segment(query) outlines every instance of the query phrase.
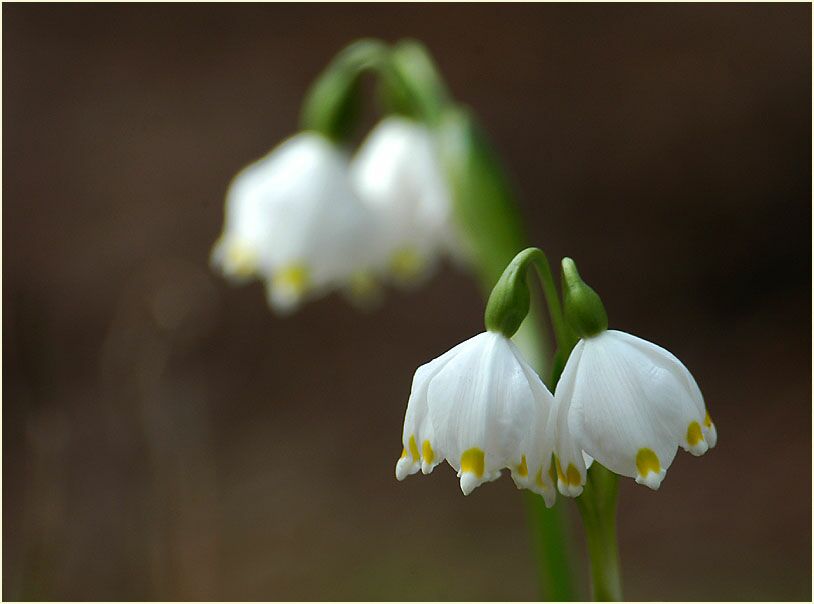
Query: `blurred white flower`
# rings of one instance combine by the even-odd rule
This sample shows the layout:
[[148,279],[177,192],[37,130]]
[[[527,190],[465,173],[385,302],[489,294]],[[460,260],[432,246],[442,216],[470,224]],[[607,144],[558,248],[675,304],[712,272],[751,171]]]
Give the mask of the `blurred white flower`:
[[350,185],[347,157],[339,148],[321,135],[311,132],[302,132],[285,141],[260,160],[248,166],[235,177],[227,193],[224,231],[213,249],[212,261],[227,277],[240,281],[258,277],[265,280],[268,300],[272,307],[281,312],[291,311],[305,299],[319,295],[332,288],[341,287],[359,295],[368,294],[376,286],[370,276],[374,261],[371,252],[371,242],[375,219],[369,209],[359,202]]
[[498,478],[503,468],[510,469],[517,488],[528,488],[542,495],[549,506],[553,504],[556,493],[550,473],[554,439],[550,418],[554,399],[514,344],[500,333],[485,332],[465,341],[436,359],[418,368],[414,377],[403,428],[403,453],[396,466],[396,477],[401,480],[421,469],[426,475],[445,459],[458,473],[462,491],[466,496],[482,483]]
[[[557,449],[563,465],[574,464],[574,474],[584,471],[580,449],[617,474],[635,478],[637,483],[646,485],[652,489],[658,488],[674,458],[678,445],[695,455],[701,455],[716,444],[717,432],[706,410],[702,394],[690,372],[675,356],[659,346],[623,332],[610,330],[579,341],[569,357],[555,393],[559,414],[557,425],[561,429],[565,422],[576,440],[575,446]],[[560,485],[562,491],[564,474],[566,491],[572,486],[567,472],[560,471]]]
[[452,224],[452,198],[444,176],[434,133],[421,123],[401,117],[391,116],[381,121],[370,133],[351,162],[351,175],[354,186],[362,201],[375,212],[378,219],[378,246],[383,268],[399,282],[411,282],[429,274],[437,261],[439,253],[454,246],[454,230]]

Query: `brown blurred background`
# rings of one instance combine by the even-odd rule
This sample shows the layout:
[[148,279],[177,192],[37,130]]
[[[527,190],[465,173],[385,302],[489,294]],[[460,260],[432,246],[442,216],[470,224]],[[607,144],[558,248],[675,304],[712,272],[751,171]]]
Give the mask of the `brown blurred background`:
[[[507,478],[463,497],[449,467],[399,485],[392,475],[412,373],[417,366],[481,329],[483,303],[470,276],[449,268],[415,292],[391,292],[382,308],[363,315],[335,296],[308,305],[288,320],[269,313],[259,285],[231,289],[207,268],[209,249],[221,227],[223,194],[234,172],[296,130],[299,105],[308,84],[338,50],[358,36],[417,37],[430,47],[457,98],[475,108],[513,177],[532,240],[554,256],[571,255],[606,302],[612,325],[666,345],[694,371],[719,427],[719,447],[700,460],[680,452],[658,494],[625,480],[619,506],[625,592],[629,599],[811,599],[811,14],[810,5],[3,5],[3,599],[534,599],[536,590],[522,498]],[[583,556],[582,537],[574,517],[578,556]]]

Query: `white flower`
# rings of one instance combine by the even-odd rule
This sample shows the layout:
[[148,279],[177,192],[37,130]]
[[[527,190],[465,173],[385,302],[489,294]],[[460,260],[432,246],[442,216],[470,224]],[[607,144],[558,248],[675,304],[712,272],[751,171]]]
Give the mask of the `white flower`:
[[509,468],[518,488],[528,488],[544,496],[548,506],[553,504],[556,493],[550,473],[554,439],[550,418],[554,399],[535,372],[523,358],[515,344],[500,333],[485,332],[465,341],[436,359],[420,367],[415,373],[404,422],[402,455],[396,466],[396,477],[401,480],[421,469],[426,475],[445,459],[458,473],[462,491],[466,496],[482,483],[499,478],[502,468]]
[[432,131],[418,122],[400,117],[391,116],[381,121],[370,133],[351,162],[351,174],[354,186],[361,198],[376,214],[379,220],[379,244],[384,266],[398,280],[407,282],[428,274],[434,265],[441,250],[453,245],[452,208],[451,194],[442,171],[436,139]]
[[[572,447],[558,450],[563,465],[572,464],[580,472],[582,468],[580,448],[604,466],[618,474],[635,478],[636,482],[657,490],[680,446],[695,455],[701,455],[716,444],[717,432],[706,410],[702,394],[691,374],[677,358],[659,346],[623,332],[610,330],[579,341],[568,360],[555,393],[558,409],[558,428],[567,427],[576,439]],[[560,471],[560,490],[566,493],[571,484],[566,473],[565,482]]]
[[341,150],[321,135],[311,132],[303,132],[285,141],[260,160],[247,167],[235,177],[227,194],[225,230],[213,249],[212,260],[228,277],[240,280],[256,277],[265,278],[269,303],[279,311],[291,310],[307,297],[314,297],[333,287],[371,287],[371,282],[367,276],[372,269],[370,234],[373,229],[373,215],[354,195],[348,175],[348,160]]

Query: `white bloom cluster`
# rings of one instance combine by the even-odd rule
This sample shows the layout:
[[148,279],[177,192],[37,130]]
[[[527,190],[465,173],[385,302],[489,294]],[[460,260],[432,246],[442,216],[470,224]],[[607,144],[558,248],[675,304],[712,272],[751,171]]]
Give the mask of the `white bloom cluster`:
[[400,283],[414,281],[427,274],[452,239],[452,200],[442,173],[433,132],[416,121],[390,116],[375,128],[353,158],[348,156],[341,148],[316,132],[303,132],[288,139],[262,159],[248,166],[235,177],[227,192],[224,229],[213,250],[212,263],[226,276],[237,283],[257,278],[265,281],[269,304],[279,312],[290,312],[305,300],[339,288],[358,300],[368,299],[378,290],[377,281],[390,275]]
[[593,458],[616,473],[635,478],[637,482],[657,490],[679,446],[698,456],[716,444],[717,436],[697,384],[685,366],[665,349],[623,332],[608,330],[579,342],[568,359],[554,397],[508,337],[489,330],[462,343],[416,370],[404,422],[402,454],[395,467],[399,481],[421,469],[426,474],[445,459],[457,472],[465,495],[481,484],[498,478],[502,469],[509,469],[518,488],[528,488],[543,495],[549,507],[555,500],[554,481],[562,495],[580,496],[586,477],[586,462]]

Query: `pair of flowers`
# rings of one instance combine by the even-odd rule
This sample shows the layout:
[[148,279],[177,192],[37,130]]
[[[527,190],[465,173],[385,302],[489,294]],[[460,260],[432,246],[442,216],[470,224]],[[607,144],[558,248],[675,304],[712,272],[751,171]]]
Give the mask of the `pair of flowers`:
[[422,366],[415,373],[404,422],[402,454],[396,465],[396,477],[400,480],[420,470],[426,475],[445,459],[458,473],[462,491],[466,496],[482,483],[498,478],[507,468],[517,486],[542,494],[548,507],[554,504],[557,487],[564,496],[578,497],[586,480],[586,469],[594,459],[617,474],[635,478],[636,482],[657,490],[679,447],[700,456],[717,443],[717,433],[694,377],[676,357],[657,345],[621,331],[607,330],[606,318],[603,326],[577,331],[581,336],[568,358],[554,394],[550,392],[510,338],[499,329],[486,330]]
[[441,253],[450,251],[452,202],[440,166],[434,133],[418,122],[391,115],[376,126],[353,157],[323,135],[313,131],[303,131],[282,143],[265,157],[247,167],[235,177],[227,194],[224,229],[212,252],[212,262],[226,276],[239,283],[256,278],[265,280],[268,303],[279,312],[291,311],[304,300],[338,288],[355,300],[367,301],[377,293],[379,280],[386,277],[405,284],[427,275]]

